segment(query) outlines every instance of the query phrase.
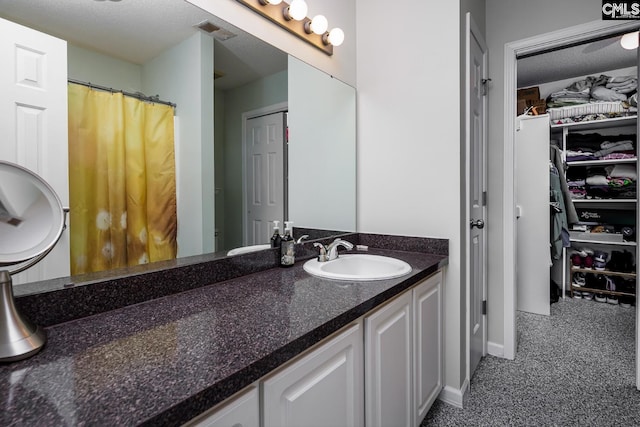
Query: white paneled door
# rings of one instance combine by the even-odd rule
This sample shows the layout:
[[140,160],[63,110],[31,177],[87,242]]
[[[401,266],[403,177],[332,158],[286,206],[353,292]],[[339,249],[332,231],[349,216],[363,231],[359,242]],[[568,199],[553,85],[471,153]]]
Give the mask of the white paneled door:
[[548,115],[540,116],[522,116],[517,119],[515,151],[515,168],[516,202],[519,212],[516,231],[516,280],[516,292],[517,310],[543,315],[550,315],[550,274],[549,235],[550,225],[549,202],[549,142],[550,132]]
[[[280,112],[246,120],[245,139],[245,203],[246,211],[244,228],[245,234],[244,245],[251,245],[268,243],[271,235],[274,220],[284,221],[285,193],[285,176],[284,133],[285,113]],[[285,231],[281,226],[280,232]]]
[[[0,72],[0,127],[3,136],[0,145],[0,159],[18,164],[34,172],[46,180],[57,193],[64,207],[69,205],[68,184],[67,55],[67,45],[65,41],[0,18],[0,57],[3,61]],[[69,275],[69,233],[65,231],[54,250],[39,264],[13,278],[15,284],[65,276]]]
[[483,309],[486,299],[486,282],[485,278],[486,258],[485,250],[486,186],[486,174],[485,170],[486,160],[485,148],[486,136],[485,118],[487,89],[486,66],[486,46],[470,15],[467,13],[467,85],[466,89],[467,105],[467,151],[469,159],[468,186],[467,190],[470,227],[468,240],[469,276],[469,332],[470,336],[469,361],[469,380],[481,359],[486,353],[486,315]]

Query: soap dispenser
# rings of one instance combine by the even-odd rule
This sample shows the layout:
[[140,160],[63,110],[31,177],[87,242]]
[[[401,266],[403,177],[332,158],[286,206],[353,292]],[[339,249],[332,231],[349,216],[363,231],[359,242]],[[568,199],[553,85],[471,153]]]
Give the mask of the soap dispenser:
[[274,220],[274,226],[273,230],[274,230],[273,234],[270,240],[271,246],[273,248],[280,248],[281,242],[281,238],[279,230],[279,221]]
[[295,261],[295,252],[294,241],[291,233],[292,221],[285,221],[285,229],[284,234],[281,239],[281,254],[280,265],[284,267],[289,267],[294,265]]

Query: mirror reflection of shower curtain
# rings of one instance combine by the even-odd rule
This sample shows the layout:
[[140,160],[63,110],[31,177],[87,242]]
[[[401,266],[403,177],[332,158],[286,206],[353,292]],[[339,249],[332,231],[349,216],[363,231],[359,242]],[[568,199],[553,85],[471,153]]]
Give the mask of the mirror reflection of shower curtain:
[[121,94],[94,90],[82,85],[69,84],[68,96],[69,108],[69,179],[71,259],[71,275],[80,274],[176,258],[177,241],[176,189],[173,108],[166,105],[147,103]]

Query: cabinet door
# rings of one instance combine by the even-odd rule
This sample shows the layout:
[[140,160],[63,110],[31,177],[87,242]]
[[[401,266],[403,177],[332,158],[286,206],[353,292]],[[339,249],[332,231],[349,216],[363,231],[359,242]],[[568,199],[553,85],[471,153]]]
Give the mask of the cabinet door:
[[357,323],[297,361],[267,379],[263,383],[264,427],[326,427],[363,426],[364,394],[362,367],[363,343],[361,324]]
[[190,427],[259,427],[259,399],[257,387],[253,386],[245,392],[225,403],[210,414],[205,414],[187,424]]
[[412,339],[411,292],[406,292],[399,297],[387,304],[365,319],[365,355],[366,424],[370,427],[413,426],[412,415],[412,376],[411,355]]
[[418,427],[442,389],[442,353],[443,347],[442,324],[442,285],[443,277],[442,273],[438,273],[424,281],[413,290],[414,342],[414,379],[415,425]]

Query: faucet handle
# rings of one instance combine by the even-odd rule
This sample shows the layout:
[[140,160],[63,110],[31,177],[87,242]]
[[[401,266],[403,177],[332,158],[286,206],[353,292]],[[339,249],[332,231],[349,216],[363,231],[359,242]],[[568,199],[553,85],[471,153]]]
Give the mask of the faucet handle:
[[318,242],[314,242],[312,246],[320,248],[319,249],[319,255],[317,258],[318,262],[325,262],[329,260],[329,259],[327,255],[327,249],[323,244]]

